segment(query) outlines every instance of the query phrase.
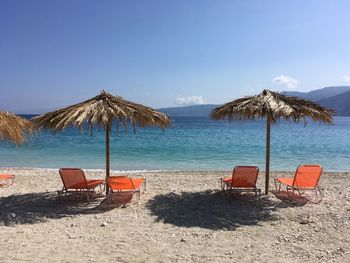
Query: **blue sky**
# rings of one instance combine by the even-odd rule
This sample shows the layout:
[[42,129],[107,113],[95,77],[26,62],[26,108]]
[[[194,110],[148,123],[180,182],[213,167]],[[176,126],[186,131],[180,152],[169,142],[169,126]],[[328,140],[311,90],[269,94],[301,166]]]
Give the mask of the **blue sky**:
[[0,78],[1,100],[0,109],[24,113],[31,113],[68,105],[90,98],[103,89],[127,99],[154,107],[162,107],[195,103],[223,103],[241,96],[259,93],[264,88],[281,91],[286,89],[304,91],[337,85],[350,85],[350,1],[268,1],[200,0],[117,1],[67,0],[51,1],[0,0]]

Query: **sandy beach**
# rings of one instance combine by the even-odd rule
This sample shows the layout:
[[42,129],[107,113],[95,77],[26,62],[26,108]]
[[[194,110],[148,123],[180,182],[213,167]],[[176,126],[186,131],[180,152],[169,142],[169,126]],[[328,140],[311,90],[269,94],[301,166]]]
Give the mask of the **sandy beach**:
[[[57,170],[26,168],[1,169],[0,173],[12,173],[16,175],[15,185],[0,189],[0,262],[172,262],[350,262],[350,173],[325,173],[321,179],[321,184],[324,188],[324,197],[322,202],[316,203],[303,198],[286,199],[285,193],[277,195],[273,193],[259,201],[250,196],[238,196],[234,198],[219,191],[219,177],[229,176],[230,172],[153,172],[130,174],[135,177],[143,177],[147,179],[147,192],[141,196],[140,204],[134,200],[125,207],[108,206],[102,197],[88,204],[77,200],[57,201],[57,190],[61,189],[62,184]],[[89,178],[103,178],[105,173],[97,171],[87,171],[85,175]],[[273,172],[272,176],[293,176],[293,172]],[[264,177],[261,172],[258,184],[262,189]]]

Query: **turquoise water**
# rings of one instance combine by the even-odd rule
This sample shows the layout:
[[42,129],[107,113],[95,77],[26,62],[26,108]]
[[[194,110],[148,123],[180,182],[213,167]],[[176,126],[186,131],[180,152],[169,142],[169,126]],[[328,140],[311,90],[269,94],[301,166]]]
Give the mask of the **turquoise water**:
[[[149,128],[145,129],[137,129],[136,135],[131,131],[127,134],[120,132],[118,136],[114,131],[111,137],[111,169],[116,170],[229,170],[236,165],[258,165],[262,171],[265,167],[265,142],[266,130],[264,119],[251,122],[233,122],[221,121],[217,122],[203,118],[174,118],[175,127],[162,131],[158,129]],[[321,163],[327,171],[350,171],[350,118],[344,117],[336,117],[333,126],[309,122],[305,128],[303,124],[284,122],[279,123],[271,128],[271,170],[294,170],[300,163]],[[83,135],[77,129],[71,128],[60,133],[54,134],[43,131],[34,135],[26,145],[17,147],[9,143],[0,143],[0,167],[41,167],[48,168],[71,167],[79,167],[95,169],[103,169],[105,165],[105,134],[103,130]]]

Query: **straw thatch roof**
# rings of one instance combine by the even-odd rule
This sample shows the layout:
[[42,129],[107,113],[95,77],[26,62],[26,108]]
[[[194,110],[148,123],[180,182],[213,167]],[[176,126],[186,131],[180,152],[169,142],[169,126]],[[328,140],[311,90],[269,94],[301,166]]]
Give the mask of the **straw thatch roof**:
[[21,143],[25,142],[27,132],[31,133],[32,131],[32,126],[30,122],[28,120],[18,116],[13,113],[7,112],[0,112],[0,140],[5,141],[11,141],[17,144],[21,144]]
[[60,131],[70,126],[75,126],[83,130],[85,123],[90,130],[94,127],[107,129],[111,129],[113,120],[127,128],[128,123],[131,123],[133,126],[138,125],[141,127],[150,126],[156,126],[164,128],[171,124],[170,118],[166,115],[151,108],[125,100],[123,98],[114,96],[104,91],[103,90],[100,94],[86,101],[33,118],[34,125],[38,128],[46,128],[55,131]]
[[321,106],[319,104],[296,97],[291,97],[267,90],[263,90],[263,92],[255,96],[241,98],[225,104],[224,105],[214,109],[211,113],[211,118],[215,120],[226,119],[233,120],[252,120],[258,118],[262,118],[269,114],[273,123],[279,118],[287,120],[292,120],[296,122],[304,121],[306,124],[306,119],[310,118],[315,121],[320,121],[324,123],[332,123],[334,111]]

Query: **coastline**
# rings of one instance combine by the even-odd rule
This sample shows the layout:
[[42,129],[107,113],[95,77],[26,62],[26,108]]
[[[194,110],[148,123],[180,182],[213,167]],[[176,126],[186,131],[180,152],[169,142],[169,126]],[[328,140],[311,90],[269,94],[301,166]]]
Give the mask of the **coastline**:
[[[133,174],[137,173],[141,174],[146,173],[166,173],[179,172],[192,173],[190,172],[196,173],[205,172],[205,173],[209,172],[220,173],[232,173],[232,169],[230,170],[204,170],[198,169],[200,170],[188,169],[150,169],[122,170],[110,169],[110,172],[116,174],[120,173],[123,174]],[[48,167],[28,167],[24,166],[22,167],[0,166],[0,173],[5,173],[6,171],[10,171],[35,170],[39,170],[54,171],[58,172],[61,167],[54,168]],[[75,167],[83,169],[85,172],[100,173],[105,173],[105,169],[99,168],[91,168]],[[349,174],[350,176],[350,171],[342,170],[327,170],[322,172],[325,174]],[[294,173],[296,170],[289,170],[270,170],[270,173],[275,174]],[[261,178],[261,173],[264,177],[265,170],[259,170],[260,176]]]
[[[325,195],[321,203],[304,202],[304,199],[289,201],[281,197],[277,198],[273,193],[259,201],[244,196],[233,199],[221,194],[219,190],[219,178],[231,175],[231,171],[178,171],[131,173],[130,176],[147,178],[147,192],[141,196],[140,204],[133,200],[127,207],[98,208],[103,199],[98,199],[88,205],[66,201],[61,204],[57,200],[57,191],[63,186],[56,169],[27,168],[1,168],[0,173],[16,173],[15,185],[0,189],[0,246],[5,248],[0,255],[0,262],[24,261],[29,262],[47,261],[54,262],[108,262],[112,260],[120,262],[171,262],[186,261],[201,262],[205,261],[222,262],[238,261],[243,262],[345,262],[350,260],[350,196],[348,192],[350,186],[349,173],[326,173],[320,178]],[[94,171],[84,170],[88,179],[103,179],[104,171]],[[283,172],[272,172],[272,176],[293,176],[295,171]],[[264,173],[260,172],[257,186],[264,188]]]

